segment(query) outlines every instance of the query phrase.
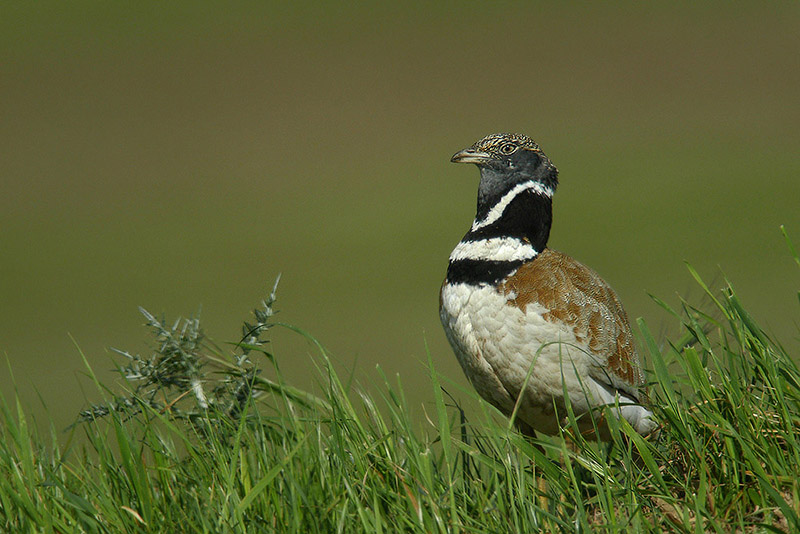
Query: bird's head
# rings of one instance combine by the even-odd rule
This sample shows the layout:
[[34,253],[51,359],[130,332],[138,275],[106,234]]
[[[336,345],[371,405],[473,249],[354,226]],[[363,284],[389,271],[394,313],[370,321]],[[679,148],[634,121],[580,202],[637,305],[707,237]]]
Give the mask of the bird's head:
[[502,194],[518,184],[530,181],[537,182],[552,194],[556,189],[558,182],[558,170],[530,137],[520,134],[501,133],[488,135],[471,146],[454,154],[450,161],[456,163],[474,163],[479,167],[481,174],[481,182],[479,188],[479,197],[488,199]]

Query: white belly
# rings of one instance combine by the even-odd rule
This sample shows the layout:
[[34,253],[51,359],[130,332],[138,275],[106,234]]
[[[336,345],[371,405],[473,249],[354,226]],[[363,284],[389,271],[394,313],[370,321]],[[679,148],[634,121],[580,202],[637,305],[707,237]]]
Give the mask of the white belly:
[[441,319],[448,339],[466,375],[481,396],[505,413],[510,414],[525,384],[525,389],[521,396],[518,418],[534,428],[547,433],[557,432],[558,424],[554,414],[554,404],[563,418],[563,397],[566,390],[576,415],[585,412],[598,403],[593,398],[605,396],[598,390],[598,385],[589,375],[589,366],[594,364],[586,346],[578,341],[570,328],[545,320],[541,315],[549,310],[537,304],[530,303],[524,311],[508,302],[515,295],[502,295],[490,286],[473,286],[465,284],[446,285],[442,289]]

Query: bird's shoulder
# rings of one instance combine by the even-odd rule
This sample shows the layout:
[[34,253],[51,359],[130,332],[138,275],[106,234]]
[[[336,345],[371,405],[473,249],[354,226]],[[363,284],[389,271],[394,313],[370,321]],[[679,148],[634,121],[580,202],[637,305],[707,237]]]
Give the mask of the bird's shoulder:
[[627,315],[615,291],[594,271],[566,254],[547,248],[534,259],[522,265],[502,283],[499,289],[507,295],[511,304],[525,310],[529,304],[537,304],[546,310],[542,315],[545,320],[562,323],[572,328],[578,340],[600,359],[605,371],[611,372],[615,377],[610,385],[620,379],[627,384],[637,387],[644,381]]

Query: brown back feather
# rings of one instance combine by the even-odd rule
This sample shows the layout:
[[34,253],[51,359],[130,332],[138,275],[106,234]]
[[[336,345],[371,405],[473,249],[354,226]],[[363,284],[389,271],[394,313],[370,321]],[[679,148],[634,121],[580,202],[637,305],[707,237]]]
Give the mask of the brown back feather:
[[645,396],[643,374],[636,351],[628,318],[615,292],[600,276],[587,267],[566,255],[550,249],[546,249],[533,260],[525,264],[506,280],[500,290],[515,297],[510,301],[524,311],[530,302],[537,302],[549,310],[543,314],[545,320],[565,323],[572,328],[579,342],[585,342],[601,365],[593,377],[613,387],[618,387],[638,398]]

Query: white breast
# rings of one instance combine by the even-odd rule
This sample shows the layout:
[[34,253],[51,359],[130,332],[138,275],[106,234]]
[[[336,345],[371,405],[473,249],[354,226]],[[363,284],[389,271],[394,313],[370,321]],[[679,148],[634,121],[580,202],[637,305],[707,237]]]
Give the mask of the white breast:
[[584,413],[593,406],[608,403],[608,393],[589,374],[589,367],[595,364],[586,346],[578,342],[572,330],[566,326],[545,320],[541,315],[549,311],[538,304],[529,304],[524,311],[508,302],[514,295],[503,295],[489,285],[445,284],[442,290],[441,318],[446,334],[465,373],[480,395],[505,413],[510,414],[527,380],[518,415],[520,419],[538,430],[548,433],[557,432],[558,423],[553,414],[554,401],[563,415],[563,394],[565,387],[576,414]]

